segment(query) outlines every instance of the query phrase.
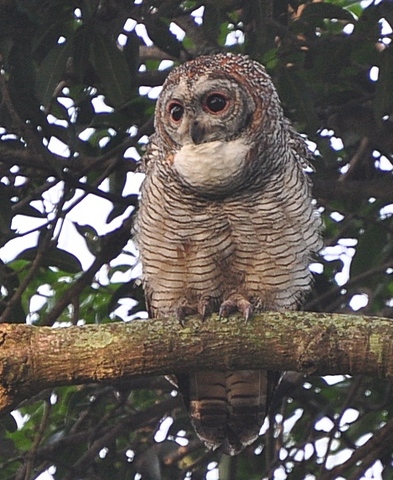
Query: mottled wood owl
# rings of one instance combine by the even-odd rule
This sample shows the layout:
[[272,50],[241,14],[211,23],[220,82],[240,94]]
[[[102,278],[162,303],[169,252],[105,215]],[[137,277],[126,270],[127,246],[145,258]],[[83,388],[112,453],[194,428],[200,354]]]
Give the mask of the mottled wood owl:
[[[310,195],[310,183],[305,172],[310,154],[303,139],[294,130],[284,115],[274,86],[263,66],[242,55],[218,54],[198,58],[173,69],[165,82],[157,103],[155,117],[155,131],[144,159],[146,176],[142,186],[140,209],[137,221],[137,238],[142,262],[143,280],[149,314],[153,317],[177,316],[182,322],[187,314],[199,314],[203,319],[212,312],[219,312],[222,318],[239,311],[247,320],[253,312],[295,310],[310,287],[311,277],[308,267],[312,253],[320,250],[320,220],[313,207]],[[234,455],[256,439],[265,416],[275,374],[263,371],[244,371],[225,372],[211,371],[191,374],[181,379],[180,386],[197,433],[207,446]]]

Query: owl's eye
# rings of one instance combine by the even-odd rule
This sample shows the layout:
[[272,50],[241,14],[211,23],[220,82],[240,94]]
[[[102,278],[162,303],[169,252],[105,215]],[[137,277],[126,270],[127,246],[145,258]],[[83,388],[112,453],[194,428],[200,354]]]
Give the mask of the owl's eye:
[[184,107],[178,102],[171,102],[169,105],[168,110],[170,115],[172,119],[176,123],[180,121],[183,115],[184,111]]
[[213,93],[206,97],[204,104],[207,111],[211,113],[219,113],[225,110],[227,107],[229,103],[228,99],[223,94],[219,93]]

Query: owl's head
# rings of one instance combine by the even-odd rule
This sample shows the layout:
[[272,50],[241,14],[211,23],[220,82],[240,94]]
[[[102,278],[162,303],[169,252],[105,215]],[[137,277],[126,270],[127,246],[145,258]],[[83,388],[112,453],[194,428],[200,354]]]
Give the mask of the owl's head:
[[261,127],[268,108],[276,110],[281,110],[274,87],[264,68],[259,64],[242,55],[225,54],[199,57],[176,68],[169,74],[157,103],[156,114],[156,130],[167,142],[177,148],[191,143],[196,145],[216,141],[231,141],[243,135],[249,136],[247,131],[253,132]]
[[170,169],[176,179],[202,195],[229,195],[255,183],[262,177],[257,172],[268,172],[268,164],[262,160],[263,156],[269,157],[269,147],[276,148],[277,143],[286,143],[279,139],[284,127],[282,110],[273,83],[263,67],[259,64],[242,55],[218,54],[218,55],[199,57],[176,68],[169,74],[157,103],[155,121],[156,133],[163,155],[159,156]]

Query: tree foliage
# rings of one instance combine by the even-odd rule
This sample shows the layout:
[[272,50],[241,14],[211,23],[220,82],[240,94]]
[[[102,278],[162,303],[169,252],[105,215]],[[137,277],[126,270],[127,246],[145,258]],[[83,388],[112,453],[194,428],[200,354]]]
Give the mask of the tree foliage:
[[[305,306],[306,311],[350,313],[359,308],[363,314],[392,317],[393,295],[393,181],[393,54],[392,50],[393,4],[390,0],[360,2],[347,0],[313,1],[232,0],[206,1],[47,0],[43,2],[1,0],[0,5],[0,243],[1,322],[34,324],[36,328],[130,320],[144,310],[135,249],[129,237],[138,200],[138,163],[148,136],[153,130],[154,99],[171,66],[199,55],[223,50],[246,53],[266,66],[277,88],[286,113],[315,150],[314,194],[325,223],[325,249],[314,265],[316,285]],[[0,479],[29,480],[48,470],[54,479],[209,479],[297,479],[362,478],[370,467],[383,479],[393,477],[393,394],[390,382],[368,377],[307,377],[290,373],[280,387],[260,439],[235,459],[206,451],[193,432],[186,413],[170,384],[161,378],[142,378],[137,381],[55,388],[23,403],[14,414],[0,420]]]

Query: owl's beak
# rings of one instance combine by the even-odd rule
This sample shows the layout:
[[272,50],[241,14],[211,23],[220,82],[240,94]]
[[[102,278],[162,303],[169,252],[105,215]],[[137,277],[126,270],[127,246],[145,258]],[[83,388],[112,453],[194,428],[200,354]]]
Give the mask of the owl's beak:
[[202,142],[205,135],[205,130],[201,124],[201,123],[196,120],[192,122],[191,121],[189,130],[192,141],[197,145],[204,142]]

